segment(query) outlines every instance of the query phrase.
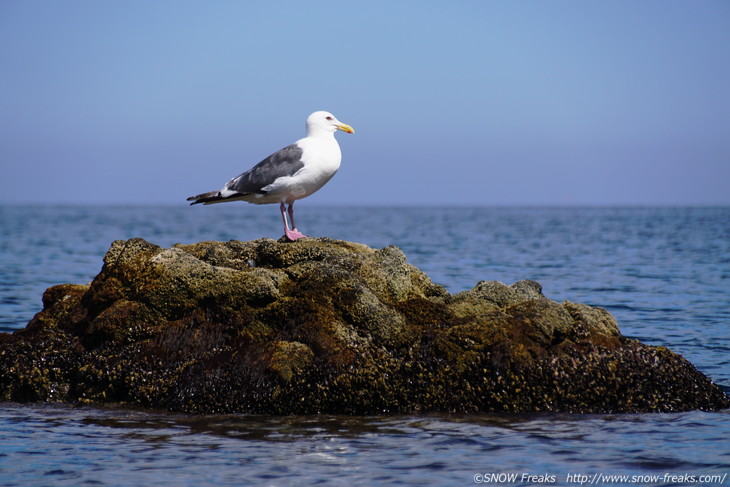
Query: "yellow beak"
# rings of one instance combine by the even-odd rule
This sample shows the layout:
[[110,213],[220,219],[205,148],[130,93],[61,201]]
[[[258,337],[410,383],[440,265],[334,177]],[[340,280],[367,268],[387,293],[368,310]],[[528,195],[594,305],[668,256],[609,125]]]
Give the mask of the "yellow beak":
[[342,123],[340,123],[337,127],[338,129],[350,134],[354,133],[354,129],[350,126],[346,124]]

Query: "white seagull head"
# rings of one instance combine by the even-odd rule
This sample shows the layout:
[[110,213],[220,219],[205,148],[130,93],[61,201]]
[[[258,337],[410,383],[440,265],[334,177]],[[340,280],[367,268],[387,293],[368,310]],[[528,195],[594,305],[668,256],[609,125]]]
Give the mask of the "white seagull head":
[[308,116],[306,122],[307,136],[313,136],[319,133],[333,133],[340,130],[350,134],[354,133],[354,129],[350,126],[339,121],[335,116],[328,112],[324,111],[317,111]]

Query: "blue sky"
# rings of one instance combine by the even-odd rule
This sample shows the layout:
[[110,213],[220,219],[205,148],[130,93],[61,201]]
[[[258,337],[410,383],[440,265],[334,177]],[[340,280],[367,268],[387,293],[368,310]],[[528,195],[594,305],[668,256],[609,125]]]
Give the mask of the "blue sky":
[[313,111],[325,108],[356,129],[355,135],[338,134],[344,162],[337,176],[305,204],[602,205],[730,204],[730,3],[725,1],[430,1],[256,2],[232,1],[100,1],[0,0],[0,203],[184,204],[187,196],[214,189],[274,151],[304,136],[304,118]]

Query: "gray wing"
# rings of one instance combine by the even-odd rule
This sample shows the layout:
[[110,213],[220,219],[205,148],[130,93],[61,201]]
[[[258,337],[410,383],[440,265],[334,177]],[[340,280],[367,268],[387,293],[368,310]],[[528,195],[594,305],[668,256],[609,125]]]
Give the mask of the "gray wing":
[[303,151],[298,145],[292,144],[274,153],[263,160],[251,169],[234,178],[226,184],[226,189],[239,193],[246,194],[256,193],[265,194],[263,188],[274,182],[278,178],[292,175],[301,169],[304,165],[301,159]]

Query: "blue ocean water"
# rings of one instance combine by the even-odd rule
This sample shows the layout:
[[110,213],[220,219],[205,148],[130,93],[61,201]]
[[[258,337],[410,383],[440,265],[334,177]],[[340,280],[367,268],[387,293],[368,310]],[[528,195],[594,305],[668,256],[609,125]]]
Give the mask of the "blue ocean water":
[[[585,483],[612,485],[730,485],[730,411],[635,415],[507,414],[347,417],[192,416],[137,410],[56,405],[0,404],[0,485],[158,485],[162,486],[241,485],[461,486],[488,483],[502,485],[579,485]],[[539,280],[547,297],[603,306],[616,316],[623,334],[679,352],[726,390],[730,391],[730,208],[472,208],[318,207],[300,203],[296,220],[306,234],[363,242],[374,247],[398,245],[413,263],[453,293],[470,288],[482,279],[510,283],[522,279]],[[103,256],[113,240],[140,237],[163,246],[207,240],[278,238],[282,232],[277,208],[233,204],[208,207],[36,207],[0,206],[0,332],[22,328],[41,307],[41,293],[54,283],[88,283],[100,270]]]

